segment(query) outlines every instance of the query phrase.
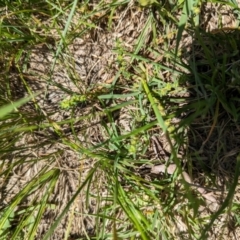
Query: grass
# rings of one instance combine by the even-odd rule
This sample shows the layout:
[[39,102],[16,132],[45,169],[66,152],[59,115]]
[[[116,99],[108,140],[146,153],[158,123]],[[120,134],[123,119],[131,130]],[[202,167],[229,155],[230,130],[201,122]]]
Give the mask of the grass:
[[[0,91],[0,159],[1,168],[0,239],[196,239],[237,239],[239,222],[238,184],[239,172],[239,116],[240,112],[239,97],[239,37],[238,20],[233,18],[239,14],[237,3],[225,2],[204,3],[189,1],[184,2],[132,1],[20,1],[0,3],[1,58]],[[209,23],[205,21],[206,7],[216,13]],[[227,11],[232,25],[223,17]],[[170,172],[170,166],[175,166],[177,170]],[[157,166],[164,170],[156,172]],[[209,30],[207,24],[215,27]]]

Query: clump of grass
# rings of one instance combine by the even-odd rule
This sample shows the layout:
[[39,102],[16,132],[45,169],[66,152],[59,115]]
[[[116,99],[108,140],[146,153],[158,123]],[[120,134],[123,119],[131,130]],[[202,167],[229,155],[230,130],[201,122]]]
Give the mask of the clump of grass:
[[[34,3],[26,3],[19,0],[2,7],[1,19],[2,53],[6,58],[0,61],[3,71],[0,77],[1,105],[9,103],[23,95],[33,95],[33,84],[39,77],[45,81],[41,98],[34,97],[30,103],[2,117],[0,125],[2,200],[0,219],[1,239],[47,239],[51,238],[66,239],[71,237],[89,239],[202,239],[206,237],[210,228],[216,229],[215,221],[223,213],[237,215],[238,207],[233,198],[239,173],[231,168],[229,175],[235,175],[227,185],[229,191],[222,205],[217,203],[218,210],[213,215],[200,212],[210,204],[182,178],[186,172],[193,178],[191,183],[205,188],[211,192],[227,186],[218,182],[227,176],[225,167],[230,160],[232,165],[238,168],[238,138],[236,134],[239,120],[239,85],[238,68],[239,44],[235,35],[201,34],[196,26],[199,20],[199,7],[187,2],[176,4],[172,2],[142,1],[138,4],[131,1],[86,1]],[[93,66],[84,81],[81,67],[71,51],[92,44],[98,40],[114,61],[110,64],[100,56],[91,55],[97,63],[104,61],[105,69],[96,73]],[[32,49],[40,46],[52,53],[47,71],[39,75],[35,74],[33,79],[27,79],[31,62]],[[182,60],[179,46],[184,46],[182,36],[185,28],[194,29],[196,36],[189,52],[195,57]],[[43,104],[51,93],[62,90],[63,96],[51,111]],[[92,82],[90,76],[98,80],[103,71],[113,74],[105,82],[99,83]],[[153,174],[151,170],[155,165],[165,166],[166,171],[161,174]],[[59,72],[66,73],[65,77],[74,90],[63,84],[61,78],[55,79]],[[169,175],[167,167],[170,163],[176,165],[176,171]],[[126,34],[125,30],[131,22],[136,29],[130,27]],[[108,43],[109,36],[117,38]],[[99,85],[109,84],[104,90]],[[55,117],[56,112],[65,116]],[[74,40],[82,43],[74,46]],[[229,133],[232,139],[226,141]],[[111,35],[111,31],[116,31],[116,35]]]

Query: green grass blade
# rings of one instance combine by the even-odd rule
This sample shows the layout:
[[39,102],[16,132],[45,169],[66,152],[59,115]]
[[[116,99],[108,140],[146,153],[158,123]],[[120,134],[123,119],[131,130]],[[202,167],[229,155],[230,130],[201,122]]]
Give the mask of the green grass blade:
[[48,188],[44,191],[46,191],[40,203],[40,207],[39,209],[33,225],[29,232],[28,240],[34,240],[35,238],[36,233],[42,217],[47,206],[47,202],[51,194],[54,190],[54,188],[58,179],[60,172],[59,170],[55,170],[55,172],[52,172],[52,175],[50,180],[49,178]]
[[[194,7],[197,7],[198,3],[198,0],[185,0],[184,3],[183,8],[179,22],[178,27],[178,31],[176,39],[176,43],[175,58],[178,54],[178,50],[179,46],[182,36],[184,30],[187,23],[191,16],[192,16]],[[195,24],[194,28],[198,27]],[[198,14],[197,16],[194,18],[198,18]]]
[[237,158],[237,162],[235,170],[234,179],[233,177],[233,182],[224,201],[221,206],[218,210],[218,211],[214,213],[211,217],[210,222],[205,228],[202,233],[201,238],[200,236],[199,240],[204,239],[208,238],[207,237],[206,235],[207,233],[210,229],[214,222],[218,217],[219,215],[223,213],[223,212],[226,208],[231,206],[231,202],[235,193],[235,190],[238,184],[238,180],[240,175],[240,155],[238,155]]
[[44,234],[43,240],[45,240],[49,239],[51,235],[52,235],[54,231],[57,227],[62,219],[69,210],[74,201],[78,196],[81,191],[87,184],[92,178],[92,176],[95,172],[98,167],[98,164],[96,164],[94,168],[89,171],[88,175],[85,180],[82,184],[78,189],[66,206],[54,223],[49,229],[45,235]]
[[0,118],[2,118],[16,109],[20,107],[32,99],[39,94],[35,94],[32,96],[30,96],[19,100],[15,102],[9,104],[5,106],[0,108]]
[[35,178],[22,189],[15,197],[10,205],[10,206],[7,207],[0,219],[0,229],[4,229],[4,226],[5,224],[8,220],[10,216],[14,211],[17,206],[26,196],[30,194],[38,188],[43,184],[49,181],[56,170],[51,170],[45,173],[46,169],[45,167],[41,172],[39,176]]
[[150,225],[147,220],[141,212],[135,207],[133,202],[130,199],[127,194],[121,186],[119,184],[118,191],[118,200],[123,209],[129,218],[132,222],[134,226],[139,232],[143,240],[147,240],[151,239],[151,237],[147,230],[149,230],[148,229]]
[[74,0],[74,2],[72,4],[71,10],[69,14],[68,18],[63,31],[61,35],[61,39],[58,45],[58,47],[56,51],[54,61],[51,68],[51,71],[53,71],[55,67],[57,59],[59,55],[63,48],[64,42],[65,44],[65,39],[69,28],[74,15],[75,9],[76,11],[77,3],[79,2],[78,0]]
[[144,89],[146,93],[147,97],[150,102],[151,106],[153,109],[155,114],[160,127],[161,127],[164,133],[168,132],[167,131],[167,125],[166,125],[161,113],[160,112],[158,108],[158,104],[154,99],[149,89],[145,79],[142,78],[141,81]]

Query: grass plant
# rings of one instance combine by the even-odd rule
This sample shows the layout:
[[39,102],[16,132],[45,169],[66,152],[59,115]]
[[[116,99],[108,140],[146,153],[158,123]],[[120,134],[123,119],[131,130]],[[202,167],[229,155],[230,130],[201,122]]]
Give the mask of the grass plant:
[[[63,1],[9,1],[0,2],[0,67],[0,182],[1,186],[0,221],[0,239],[183,239],[226,239],[230,236],[236,238],[239,224],[239,204],[237,200],[239,169],[239,119],[240,110],[239,99],[240,77],[239,57],[240,53],[238,19],[235,26],[225,27],[218,5],[237,16],[240,12],[236,2],[160,1],[105,0]],[[217,12],[219,19],[212,19],[217,25],[215,29],[209,31],[202,26],[203,6],[213,4],[209,9]],[[157,174],[152,170],[157,166],[162,166],[165,170]],[[169,167],[175,164],[176,170],[170,173]]]

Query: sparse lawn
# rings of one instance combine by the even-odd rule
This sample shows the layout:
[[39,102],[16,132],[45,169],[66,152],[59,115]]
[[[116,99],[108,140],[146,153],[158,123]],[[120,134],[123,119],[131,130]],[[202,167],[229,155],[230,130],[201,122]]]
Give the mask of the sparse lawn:
[[147,0],[131,1],[103,1],[64,1],[9,1],[0,1],[0,67],[0,210],[0,239],[99,239],[144,239],[240,239],[239,192],[238,181],[240,170],[240,58],[239,2],[168,1],[164,2]]

